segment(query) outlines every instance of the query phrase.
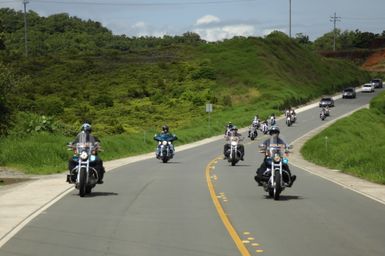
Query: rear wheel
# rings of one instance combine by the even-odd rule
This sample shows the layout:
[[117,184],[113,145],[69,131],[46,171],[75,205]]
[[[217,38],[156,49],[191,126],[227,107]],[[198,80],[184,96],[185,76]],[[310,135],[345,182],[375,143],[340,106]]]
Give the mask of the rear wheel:
[[86,187],[86,170],[85,168],[81,168],[80,170],[79,181],[79,193],[80,197],[85,197],[83,196],[87,193],[86,190],[87,190]]

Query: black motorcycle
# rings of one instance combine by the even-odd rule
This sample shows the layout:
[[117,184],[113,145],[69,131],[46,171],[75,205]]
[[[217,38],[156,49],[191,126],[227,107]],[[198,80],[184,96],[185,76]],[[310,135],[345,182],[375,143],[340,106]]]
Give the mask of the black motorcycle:
[[[267,154],[265,159],[267,168],[263,175],[267,181],[262,181],[262,184],[265,191],[268,192],[270,197],[274,198],[274,200],[279,200],[281,192],[291,183],[291,178],[289,172],[282,167],[288,164],[288,160],[285,154],[287,154],[289,150],[286,150],[281,147],[275,147],[271,146],[266,149],[264,145],[260,145],[260,152]],[[287,149],[291,149],[293,147],[288,145]]]
[[94,188],[97,183],[99,178],[97,169],[93,165],[97,159],[96,153],[100,150],[100,145],[97,143],[84,142],[80,142],[75,145],[67,145],[70,149],[74,150],[74,154],[72,160],[78,164],[69,172],[71,173],[67,175],[67,182],[75,184],[75,188],[79,190],[79,196],[84,197],[87,193],[91,193],[92,188]]
[[168,161],[174,157],[174,147],[172,143],[175,139],[176,141],[176,137],[175,135],[165,134],[154,135],[154,140],[158,141],[158,145],[156,151],[156,158],[162,160],[163,163],[167,163]]

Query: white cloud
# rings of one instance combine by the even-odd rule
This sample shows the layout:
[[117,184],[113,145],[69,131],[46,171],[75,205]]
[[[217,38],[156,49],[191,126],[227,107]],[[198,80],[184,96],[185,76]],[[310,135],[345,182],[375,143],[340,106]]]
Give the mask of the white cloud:
[[231,38],[235,36],[252,36],[256,34],[256,29],[254,26],[245,24],[235,24],[233,25],[229,25],[221,26],[206,28],[198,28],[193,31],[201,36],[201,38],[207,41],[218,41]]
[[132,26],[133,29],[142,29],[146,28],[146,24],[144,22],[140,21],[138,22],[133,25]]
[[220,20],[218,17],[211,15],[206,15],[202,17],[197,20],[195,25],[205,25],[213,23],[217,23],[221,21]]

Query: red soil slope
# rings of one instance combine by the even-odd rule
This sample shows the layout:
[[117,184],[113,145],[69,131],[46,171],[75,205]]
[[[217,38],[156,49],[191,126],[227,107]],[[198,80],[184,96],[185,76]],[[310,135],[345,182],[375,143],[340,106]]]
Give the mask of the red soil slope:
[[378,51],[368,57],[364,64],[362,66],[364,69],[370,71],[385,72],[385,49]]

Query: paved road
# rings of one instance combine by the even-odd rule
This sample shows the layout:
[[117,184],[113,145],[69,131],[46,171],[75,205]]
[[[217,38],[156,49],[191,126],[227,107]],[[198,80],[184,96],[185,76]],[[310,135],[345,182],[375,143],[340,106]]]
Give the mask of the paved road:
[[[176,159],[165,165],[154,159],[137,162],[115,169],[106,175],[105,184],[98,186],[89,197],[81,198],[73,191],[32,220],[0,249],[0,256],[33,255],[45,256],[52,255],[133,255],[137,256],[154,255],[188,255],[309,255],[383,255],[385,250],[385,206],[375,201],[294,167],[291,170],[298,176],[298,180],[293,188],[284,191],[281,202],[267,199],[262,189],[256,185],[253,179],[257,163],[263,158],[257,153],[257,145],[258,141],[246,145],[246,156],[245,161],[234,167],[222,160],[212,162],[209,182],[206,178],[209,163],[221,154],[223,142],[218,141],[177,153]],[[322,123],[318,117],[318,109],[311,109],[298,115],[299,119],[294,127],[286,128],[281,123],[282,133],[288,143]],[[330,119],[334,118],[367,103],[372,95],[359,93],[357,100],[337,100]],[[218,217],[218,206],[214,205],[208,184],[214,184],[212,189],[225,215]]]

